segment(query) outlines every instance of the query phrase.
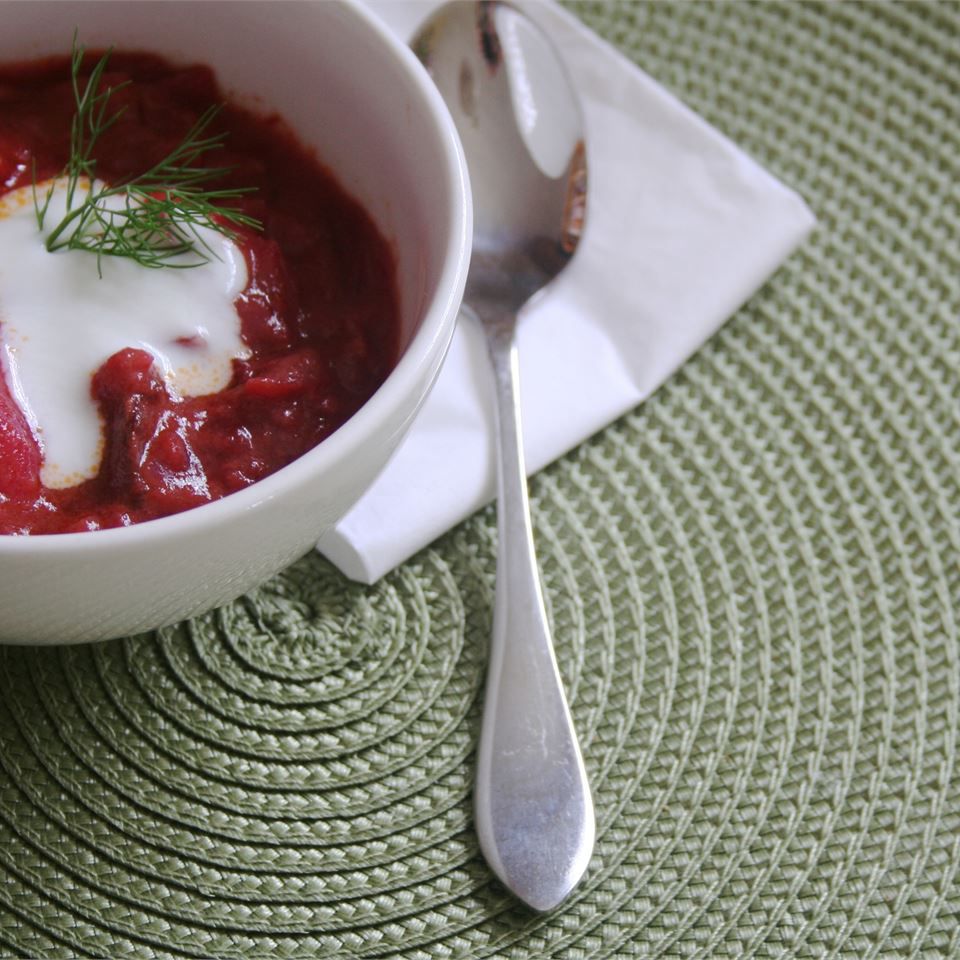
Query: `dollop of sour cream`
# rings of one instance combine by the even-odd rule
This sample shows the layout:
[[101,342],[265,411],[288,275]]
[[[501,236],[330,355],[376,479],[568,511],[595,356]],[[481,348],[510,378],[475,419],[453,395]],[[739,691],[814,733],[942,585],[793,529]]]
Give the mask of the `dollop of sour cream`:
[[[103,449],[102,425],[91,392],[91,376],[114,352],[131,347],[149,351],[172,393],[182,397],[213,393],[227,386],[232,372],[231,360],[249,355],[240,335],[240,320],[233,303],[248,283],[244,254],[233,241],[212,229],[200,228],[201,238],[213,255],[208,263],[190,269],[150,269],[124,257],[101,257],[99,275],[95,254],[73,250],[47,251],[36,218],[33,188],[28,186],[0,196],[0,371],[39,442],[43,458],[41,481],[50,488],[68,487],[96,474]],[[66,183],[57,181],[43,222],[49,231],[66,213]],[[39,184],[37,194],[43,200],[49,184]]]

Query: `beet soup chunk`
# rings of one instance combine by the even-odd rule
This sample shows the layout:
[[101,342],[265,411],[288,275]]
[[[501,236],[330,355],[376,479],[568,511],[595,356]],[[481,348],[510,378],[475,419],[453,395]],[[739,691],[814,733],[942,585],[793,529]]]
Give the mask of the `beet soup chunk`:
[[7,504],[3,501],[34,500],[40,494],[41,486],[40,476],[41,460],[40,451],[25,417],[13,399],[1,374],[0,377],[0,513]]
[[157,372],[151,355],[144,350],[126,349],[111,356],[97,372],[93,381],[93,392],[105,425],[106,441],[102,473],[113,497],[157,517],[191,508],[211,499],[207,478],[193,444],[198,425],[181,403],[172,397]]

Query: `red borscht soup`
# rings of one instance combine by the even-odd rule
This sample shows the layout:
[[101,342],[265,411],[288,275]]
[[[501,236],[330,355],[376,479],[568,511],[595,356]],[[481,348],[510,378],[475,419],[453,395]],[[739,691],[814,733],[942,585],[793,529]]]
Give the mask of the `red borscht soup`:
[[[261,116],[228,102],[214,119],[212,130],[228,134],[209,165],[230,168],[215,186],[253,188],[231,204],[261,222],[262,230],[238,226],[235,237],[247,266],[248,283],[234,302],[247,355],[232,361],[232,376],[224,389],[206,395],[181,397],[170,390],[150,353],[132,343],[90,370],[90,395],[102,423],[102,451],[97,474],[71,486],[52,488],[42,483],[43,446],[17,402],[15,388],[0,375],[0,534],[36,534],[86,531],[132,524],[186,510],[231,493],[281,468],[322,441],[356,411],[381,384],[397,359],[399,312],[394,254],[367,214],[277,116]],[[207,108],[225,101],[211,71],[203,66],[177,67],[154,55],[113,52],[100,85],[118,87],[114,101],[123,112],[96,143],[96,177],[106,182],[125,182],[169,154]],[[59,175],[67,159],[75,104],[68,57],[0,68],[0,196]],[[64,351],[82,331],[72,327],[70,315],[62,317]],[[80,73],[85,77],[97,58],[88,54]],[[5,316],[0,302],[0,346]]]

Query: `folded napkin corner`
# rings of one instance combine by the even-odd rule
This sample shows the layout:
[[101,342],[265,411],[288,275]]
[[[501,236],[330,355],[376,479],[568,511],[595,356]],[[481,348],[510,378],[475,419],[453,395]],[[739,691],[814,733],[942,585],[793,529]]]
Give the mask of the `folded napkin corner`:
[[[586,120],[589,191],[587,225],[577,255],[559,280],[524,311],[518,334],[525,450],[529,471],[537,471],[649,397],[767,280],[814,227],[814,217],[802,199],[645,73],[551,0],[517,2],[558,45],[581,97]],[[368,492],[318,545],[322,553],[352,579],[371,584],[491,500],[494,495],[492,390],[482,333],[462,319],[436,385],[397,452]],[[437,0],[367,0],[367,6],[405,41],[438,4]]]

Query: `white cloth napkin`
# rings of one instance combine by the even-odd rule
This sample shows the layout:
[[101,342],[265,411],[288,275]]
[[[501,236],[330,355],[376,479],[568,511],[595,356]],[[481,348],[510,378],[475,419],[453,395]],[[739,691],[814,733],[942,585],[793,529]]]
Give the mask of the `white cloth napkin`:
[[[517,3],[551,36],[564,57],[581,96],[587,127],[589,198],[587,226],[574,261],[546,295],[525,311],[518,336],[525,451],[530,472],[540,469],[648,397],[752,295],[810,231],[815,220],[802,200],[644,73],[550,0]],[[495,491],[492,384],[481,330],[462,317],[440,377],[405,440],[371,489],[318,546],[347,576],[370,584],[493,498]],[[368,0],[368,5],[405,41],[438,4],[437,0]]]

